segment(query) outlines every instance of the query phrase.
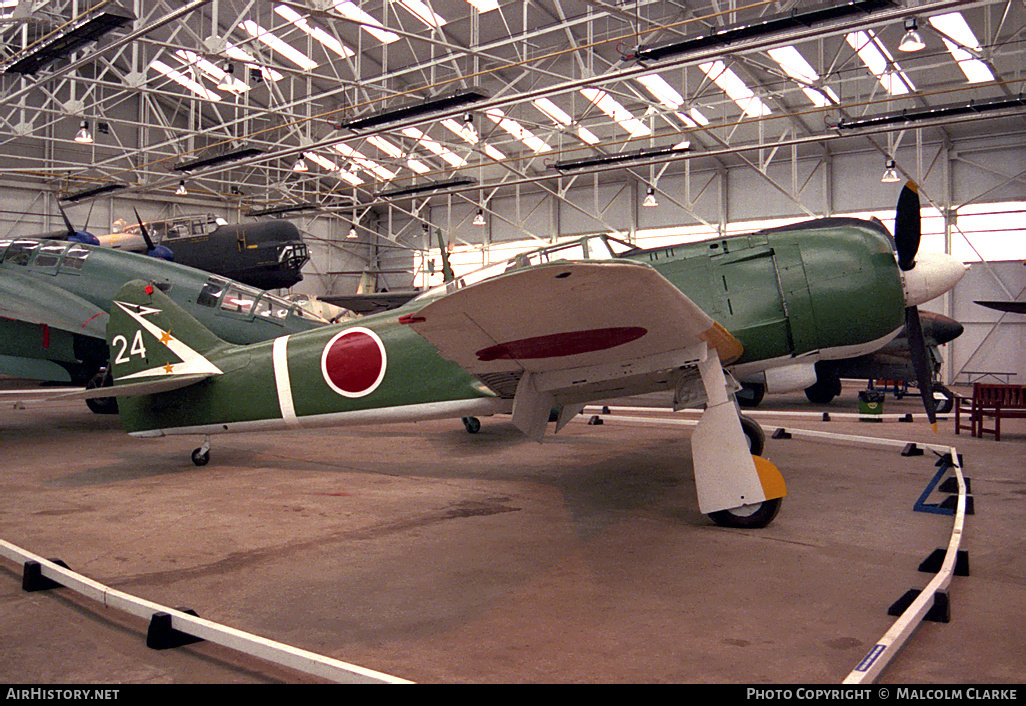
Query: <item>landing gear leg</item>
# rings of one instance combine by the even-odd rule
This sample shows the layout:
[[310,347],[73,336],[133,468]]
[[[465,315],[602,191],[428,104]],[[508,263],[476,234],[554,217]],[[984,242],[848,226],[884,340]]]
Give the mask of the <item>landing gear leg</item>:
[[764,442],[761,427],[752,420],[739,414],[735,402],[727,396],[725,376],[716,349],[710,348],[705,360],[699,362],[698,367],[708,400],[707,407],[692,437],[692,448],[699,508],[721,526],[749,528],[766,526],[776,515],[786,490],[782,477],[774,465],[758,455]]
[[192,452],[192,462],[197,466],[204,466],[209,462],[210,456],[210,440],[208,435],[203,444]]

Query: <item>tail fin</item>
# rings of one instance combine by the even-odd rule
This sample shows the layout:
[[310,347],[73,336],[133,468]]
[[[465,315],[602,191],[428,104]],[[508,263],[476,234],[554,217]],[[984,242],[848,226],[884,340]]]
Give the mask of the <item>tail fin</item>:
[[134,280],[127,283],[119,290],[112,303],[107,331],[107,340],[110,350],[110,364],[115,386],[160,380],[182,382],[185,375],[198,380],[223,372],[206,357],[220,347],[229,345],[212,333],[176,303],[152,285],[140,280]]

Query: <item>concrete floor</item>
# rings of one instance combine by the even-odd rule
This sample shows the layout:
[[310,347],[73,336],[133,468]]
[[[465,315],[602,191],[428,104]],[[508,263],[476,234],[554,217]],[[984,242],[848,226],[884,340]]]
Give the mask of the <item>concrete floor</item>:
[[[762,531],[717,528],[696,508],[687,427],[575,421],[540,445],[522,438],[506,418],[483,419],[482,432],[470,436],[457,421],[215,437],[210,466],[196,468],[188,458],[195,439],[135,440],[120,432],[116,417],[93,416],[80,402],[0,409],[0,538],[67,565],[114,588],[275,640],[418,682],[653,682],[840,683],[892,624],[886,609],[910,588],[923,588],[931,576],[917,572],[919,561],[949,541],[952,517],[913,512],[912,507],[936,472],[933,457],[903,458],[897,450],[850,443],[768,439],[766,455],[784,472],[790,494],[775,522]],[[937,437],[923,424],[802,421],[758,416],[760,423],[955,445],[963,455],[976,503],[961,546],[969,552],[971,575],[951,582],[951,623],[925,623],[878,681],[901,683],[1017,683],[1026,668],[1022,618],[1026,597],[1025,423],[1009,423],[1001,442],[953,435],[954,421],[943,422]],[[144,647],[145,626],[61,589],[25,594],[19,566],[0,560],[0,683],[220,683],[312,681],[206,644],[156,652]],[[800,395],[768,397],[759,410],[815,410]],[[919,411],[916,400],[887,398],[885,412]],[[850,389],[826,409],[856,412],[856,393]]]

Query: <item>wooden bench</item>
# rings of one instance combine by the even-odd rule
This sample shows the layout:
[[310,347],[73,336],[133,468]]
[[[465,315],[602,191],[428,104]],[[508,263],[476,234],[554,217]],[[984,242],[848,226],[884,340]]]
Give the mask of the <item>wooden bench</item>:
[[[985,433],[994,433],[996,441],[1000,441],[1000,423],[1002,418],[1026,418],[1026,385],[990,384],[976,382],[973,387],[973,394],[971,398],[960,396],[956,398],[955,412],[956,434],[965,429],[970,430],[972,436],[982,438]],[[986,418],[994,418],[994,426],[988,429],[984,423]],[[962,421],[963,408],[969,408],[966,421]]]

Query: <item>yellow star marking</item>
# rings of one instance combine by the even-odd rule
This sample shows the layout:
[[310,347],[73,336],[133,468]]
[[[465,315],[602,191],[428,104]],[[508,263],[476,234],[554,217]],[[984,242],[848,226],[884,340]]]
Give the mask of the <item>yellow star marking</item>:
[[170,331],[163,331],[160,339],[160,343],[166,345],[173,339],[170,335]]
[[166,374],[171,374],[173,369],[173,364],[166,364],[163,366]]

